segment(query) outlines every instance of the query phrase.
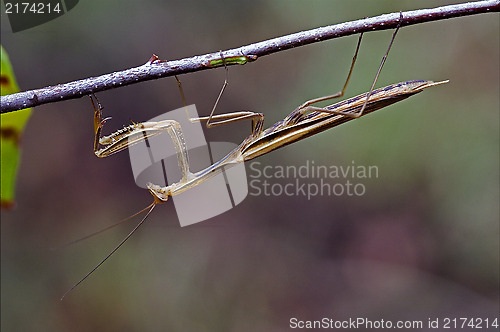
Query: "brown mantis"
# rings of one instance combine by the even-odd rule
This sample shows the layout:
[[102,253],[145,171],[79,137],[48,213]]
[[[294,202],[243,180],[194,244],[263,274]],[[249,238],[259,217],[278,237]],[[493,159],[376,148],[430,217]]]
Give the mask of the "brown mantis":
[[[226,79],[213,108],[209,116],[191,119],[191,121],[206,121],[206,126],[210,127],[249,118],[252,122],[251,134],[237,147],[220,160],[200,171],[192,173],[189,168],[188,154],[181,127],[176,121],[170,120],[155,122],[134,123],[115,132],[108,136],[101,137],[102,128],[107,119],[102,119],[101,106],[91,98],[94,109],[94,123],[95,129],[94,152],[98,157],[105,157],[125,149],[136,143],[167,131],[171,137],[175,147],[182,176],[180,181],[167,186],[161,186],[151,183],[146,186],[155,199],[149,206],[119,223],[147,210],[147,213],[135,227],[105,258],[86,275],[66,292],[61,299],[87,278],[121,247],[146,220],[156,205],[166,202],[169,197],[183,192],[207,180],[231,166],[242,163],[287,145],[395,103],[420,92],[426,88],[449,82],[445,81],[439,82],[416,80],[397,83],[378,89],[374,88],[399,28],[399,25],[394,32],[388,48],[383,58],[369,92],[342,101],[325,107],[317,107],[313,104],[343,96],[353,70],[362,38],[360,34],[350,69],[342,90],[334,94],[310,100],[299,106],[286,117],[267,129],[263,128],[264,114],[245,111],[216,115],[214,113],[220,98],[228,83],[226,60],[221,54],[221,59],[226,71]],[[181,94],[184,100],[180,81],[178,81]],[[249,61],[255,58],[250,56]],[[111,228],[118,223],[106,228]]]

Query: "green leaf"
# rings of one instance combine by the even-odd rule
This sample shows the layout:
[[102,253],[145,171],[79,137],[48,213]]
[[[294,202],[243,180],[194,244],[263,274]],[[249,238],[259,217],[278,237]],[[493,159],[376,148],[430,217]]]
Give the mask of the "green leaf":
[[[26,109],[4,114],[1,115],[1,142],[0,169],[1,172],[0,185],[1,208],[9,208],[13,207],[14,203],[16,176],[20,159],[20,141],[23,130],[31,114],[31,108]],[[0,78],[1,88],[1,95],[5,95],[20,92],[7,54],[0,44],[1,52],[1,74]]]

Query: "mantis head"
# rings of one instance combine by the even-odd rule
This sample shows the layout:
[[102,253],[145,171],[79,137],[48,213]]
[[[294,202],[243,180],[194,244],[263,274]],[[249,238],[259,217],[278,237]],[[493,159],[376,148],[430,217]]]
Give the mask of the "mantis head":
[[169,190],[167,188],[169,187],[162,187],[148,182],[147,187],[150,193],[153,195],[154,199],[154,204],[160,204],[166,202],[171,194]]

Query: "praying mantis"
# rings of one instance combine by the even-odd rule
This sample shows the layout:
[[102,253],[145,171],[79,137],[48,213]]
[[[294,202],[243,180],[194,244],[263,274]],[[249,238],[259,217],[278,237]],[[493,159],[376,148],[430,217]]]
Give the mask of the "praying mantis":
[[[146,220],[156,206],[165,202],[172,196],[179,194],[204,182],[223,171],[224,169],[255,158],[287,145],[298,141],[398,102],[418,93],[429,87],[440,85],[449,81],[438,82],[419,80],[406,81],[375,89],[375,85],[400,27],[399,24],[393,34],[388,48],[383,58],[369,91],[365,93],[325,107],[313,106],[314,104],[343,96],[351,76],[359,50],[363,34],[360,35],[348,74],[342,90],[334,94],[309,100],[299,106],[282,120],[264,130],[264,114],[248,111],[244,111],[222,114],[214,114],[219,101],[228,83],[227,74],[227,64],[245,62],[255,60],[255,56],[244,56],[225,59],[222,55],[215,65],[224,65],[226,72],[226,78],[213,108],[209,116],[189,119],[193,121],[205,121],[207,128],[245,119],[252,120],[251,133],[242,143],[220,160],[200,171],[190,172],[188,154],[182,130],[178,122],[171,120],[156,122],[133,123],[107,136],[101,136],[103,126],[108,118],[102,119],[102,107],[95,96],[91,96],[94,113],[94,152],[97,157],[103,158],[126,149],[134,144],[165,132],[170,135],[176,151],[178,163],[182,175],[180,181],[167,186],[148,183],[147,187],[154,200],[149,206],[118,223],[104,229],[108,229],[143,212],[148,212],[129,234],[97,265],[63,295],[62,299],[96,270],[115,252],[121,247]],[[184,97],[180,82],[176,77],[183,101]],[[102,230],[86,237],[100,233]]]

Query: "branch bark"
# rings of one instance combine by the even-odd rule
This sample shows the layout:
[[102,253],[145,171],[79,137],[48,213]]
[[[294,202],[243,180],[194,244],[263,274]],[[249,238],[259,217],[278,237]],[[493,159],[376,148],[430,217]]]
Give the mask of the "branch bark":
[[[241,64],[255,60],[259,57],[296,47],[326,40],[359,33],[378,30],[394,29],[401,20],[400,13],[391,13],[370,18],[362,19],[300,32],[255,43],[233,49],[172,61],[160,60],[155,56],[143,65],[125,70],[48,87],[22,92],[1,97],[1,114],[25,108],[53,102],[77,98],[97,92],[137,83],[144,81],[219,67],[223,65],[221,57],[235,61],[227,61],[227,65]],[[483,13],[500,11],[500,0],[487,0],[433,8],[402,12],[401,27],[427,22]]]

